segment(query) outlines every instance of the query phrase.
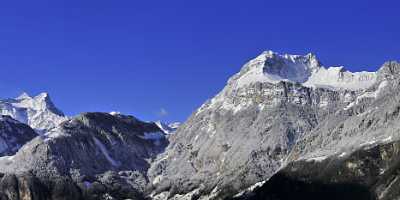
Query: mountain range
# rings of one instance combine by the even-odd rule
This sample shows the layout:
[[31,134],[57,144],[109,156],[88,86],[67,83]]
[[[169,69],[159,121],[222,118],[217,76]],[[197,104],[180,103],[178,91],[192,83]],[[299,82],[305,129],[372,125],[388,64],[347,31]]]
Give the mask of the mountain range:
[[325,67],[314,54],[300,55],[279,54],[271,51],[267,51],[246,63],[240,71],[229,79],[223,90],[196,110],[184,123],[167,125],[161,122],[144,122],[134,117],[116,113],[83,113],[74,117],[67,117],[52,103],[48,94],[44,92],[34,97],[24,94],[15,99],[0,100],[0,156],[0,199],[18,200],[27,199],[153,199],[158,200],[177,199],[268,199],[273,200],[296,199],[399,199],[400,167],[399,163],[400,97],[400,63],[393,61],[385,62],[377,72],[350,72],[342,66]]

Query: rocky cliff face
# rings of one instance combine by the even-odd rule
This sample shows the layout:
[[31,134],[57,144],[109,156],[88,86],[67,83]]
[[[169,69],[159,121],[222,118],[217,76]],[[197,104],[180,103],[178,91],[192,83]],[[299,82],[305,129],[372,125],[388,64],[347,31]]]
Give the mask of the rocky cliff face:
[[386,62],[378,73],[378,82],[360,95],[346,107],[328,116],[324,122],[297,143],[288,157],[285,167],[276,174],[262,187],[245,199],[288,199],[298,198],[307,199],[399,199],[398,176],[398,164],[400,120],[399,110],[400,106],[399,86],[400,82],[400,64],[395,62]]
[[[3,186],[5,191],[11,191],[3,195],[20,196],[11,199],[24,199],[20,195],[30,195],[29,199],[44,199],[39,196],[44,194],[47,199],[113,199],[142,198],[146,189],[147,179],[145,175],[151,161],[168,143],[163,134],[156,124],[142,122],[134,118],[121,115],[112,115],[104,113],[85,113],[81,115],[63,123],[58,127],[43,135],[32,140],[6,161],[0,160],[0,170],[7,178]],[[20,187],[27,189],[21,192]],[[28,181],[33,181],[33,185]]]
[[348,151],[350,152],[363,146],[373,145],[382,141],[389,141],[399,139],[398,112],[400,104],[399,103],[400,96],[399,95],[400,73],[395,70],[400,70],[400,64],[395,62],[386,62],[378,72],[378,81],[370,87],[357,95],[344,107],[341,107],[333,113],[329,115],[312,131],[299,141],[297,143],[289,158],[292,160],[302,157],[316,157],[326,155],[330,155]]
[[[397,129],[385,130],[386,124],[393,123],[390,112],[396,111],[396,99],[390,94],[397,91],[398,86],[397,82],[399,63],[386,63],[379,72],[365,72],[351,73],[342,67],[324,68],[312,54],[304,56],[281,55],[271,52],[266,52],[245,65],[241,71],[230,79],[227,85],[219,94],[196,111],[171,138],[171,143],[165,152],[154,163],[149,173],[154,189],[153,198],[158,199],[176,198],[180,199],[184,198],[189,199],[194,197],[217,199],[229,197],[257,183],[268,179],[286,164],[296,160],[317,158],[335,154],[344,149],[351,151],[374,140],[392,140]],[[387,99],[385,111],[374,117],[376,119],[386,115],[387,121],[369,119],[384,101]],[[381,130],[374,130],[375,123],[381,123]]]
[[314,199],[378,199],[385,200],[394,199],[398,199],[400,194],[399,185],[400,176],[398,172],[400,167],[399,163],[400,144],[398,140],[394,142],[382,143],[372,147],[361,148],[349,154],[342,154],[342,156],[332,156],[322,160],[303,160],[292,162],[276,174],[261,187],[257,189],[251,194],[237,198],[238,199],[256,200],[261,199],[265,200]]
[[6,159],[11,155],[15,154],[22,146],[31,140],[35,137],[38,136],[36,132],[27,125],[21,123],[15,120],[8,116],[0,116],[0,159]]

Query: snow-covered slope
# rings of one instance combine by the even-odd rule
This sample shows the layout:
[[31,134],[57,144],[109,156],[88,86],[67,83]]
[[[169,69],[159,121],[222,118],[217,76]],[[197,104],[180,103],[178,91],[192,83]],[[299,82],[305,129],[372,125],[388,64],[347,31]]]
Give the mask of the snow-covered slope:
[[177,129],[181,126],[181,122],[174,122],[167,125],[169,126],[169,127],[176,130]]
[[165,123],[160,121],[155,122],[155,124],[166,134],[171,134],[173,133],[179,128],[180,124],[179,122],[176,122],[168,124]]
[[287,81],[301,83],[305,86],[312,87],[325,87],[333,89],[352,89],[350,90],[364,89],[370,87],[376,80],[376,72],[355,72],[355,73],[348,71],[342,66],[325,68],[318,60],[315,55],[311,54],[311,53],[304,56],[300,55],[290,55],[286,54],[282,55],[271,51],[266,51],[246,64],[244,68],[233,78],[239,88],[255,82],[262,82],[277,83],[281,81]]
[[48,93],[40,93],[39,95],[32,97],[25,93],[23,93],[18,97],[14,99],[10,99],[0,100],[0,114],[10,116],[15,119],[23,123],[27,124],[39,132],[44,132],[51,129],[55,127],[59,124],[67,119],[61,111],[55,107],[55,106],[52,102]]

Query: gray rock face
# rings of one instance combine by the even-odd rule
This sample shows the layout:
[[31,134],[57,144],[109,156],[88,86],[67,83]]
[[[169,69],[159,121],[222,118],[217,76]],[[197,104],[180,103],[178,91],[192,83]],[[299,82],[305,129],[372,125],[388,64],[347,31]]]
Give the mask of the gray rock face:
[[[324,69],[314,56],[281,56],[269,52],[247,63],[242,70],[228,81],[228,85],[214,98],[206,103],[193,114],[171,138],[171,143],[165,152],[153,164],[148,174],[154,187],[153,198],[158,199],[189,199],[194,197],[220,199],[232,196],[244,189],[269,178],[288,163],[301,159],[322,159],[326,156],[349,152],[374,142],[390,140],[397,138],[396,111],[398,99],[398,81],[400,65],[394,62],[386,63],[377,73],[352,73],[341,69]],[[328,81],[318,79],[315,74],[319,75],[329,73]],[[287,73],[287,64],[299,71],[295,73]],[[319,83],[324,83],[323,88]]]
[[394,142],[382,143],[372,147],[362,148],[344,156],[339,157],[333,156],[320,161],[307,161],[303,160],[290,163],[276,174],[262,186],[247,196],[243,196],[236,199],[259,200],[268,200],[311,199],[342,199],[346,200],[359,199],[376,199],[387,200],[398,199],[400,195],[400,176],[398,172],[400,168],[399,162],[400,144],[399,140]]
[[0,174],[1,179],[0,184],[0,199],[5,200],[17,200],[21,199],[26,200],[41,200],[39,199],[45,200],[50,198],[46,197],[47,193],[42,184],[33,176],[29,174],[19,175],[18,176],[14,175],[10,175]]
[[87,199],[99,199],[111,197],[117,199],[142,198],[146,188],[147,180],[145,175],[151,160],[164,149],[168,142],[156,124],[142,122],[134,118],[121,115],[112,115],[104,113],[84,113],[77,117],[63,123],[59,127],[54,129],[42,136],[36,138],[27,144],[14,156],[6,161],[0,161],[0,171],[5,174],[13,174],[20,175],[25,178],[24,174],[29,173],[42,184],[41,190],[46,190],[48,199],[77,199],[77,197]]
[[17,121],[8,116],[0,116],[0,159],[6,159],[8,158],[3,156],[9,156],[14,154],[25,144],[31,140],[35,137],[38,136],[36,132],[28,126]]
[[315,157],[353,151],[361,147],[371,145],[385,141],[390,141],[400,139],[398,133],[400,129],[399,125],[398,112],[400,106],[399,102],[400,98],[399,93],[400,89],[399,85],[400,75],[400,63],[389,62],[384,64],[378,73],[378,77],[379,81],[369,88],[359,94],[346,106],[327,116],[325,120],[321,121],[317,127],[303,138],[299,140],[290,155],[290,160],[294,160],[303,157]]

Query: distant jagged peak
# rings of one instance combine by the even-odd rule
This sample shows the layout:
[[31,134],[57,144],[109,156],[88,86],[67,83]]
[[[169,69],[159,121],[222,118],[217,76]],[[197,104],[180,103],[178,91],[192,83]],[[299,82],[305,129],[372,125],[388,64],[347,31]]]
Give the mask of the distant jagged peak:
[[16,98],[17,100],[30,99],[32,98],[28,93],[24,92],[21,94]]
[[31,96],[25,92],[24,92],[15,99],[5,99],[0,101],[0,114],[10,116],[20,122],[27,124],[36,130],[41,133],[53,128],[62,122],[68,119],[68,118],[64,116],[63,112],[58,109],[50,99],[50,95],[46,92],[42,92],[35,96]]
[[267,50],[263,52],[257,57],[261,57],[278,58],[282,58],[294,60],[302,59],[305,60],[310,60],[317,61],[319,62],[315,54],[311,52],[307,53],[306,55],[294,54],[290,54],[284,53],[286,54],[281,54],[277,52],[275,52],[271,50]]
[[44,100],[50,99],[49,93],[45,92],[42,92],[40,93],[33,98],[37,99]]
[[64,113],[55,106],[50,97],[49,93],[45,92],[40,93],[36,96],[32,97],[25,92],[19,96],[14,100],[18,101],[12,104],[16,106],[23,108],[31,109],[39,111],[44,111],[48,110],[58,115],[63,116],[64,116]]
[[[267,64],[285,64],[291,63],[302,64],[306,64],[308,65],[304,67],[311,68],[320,68],[322,65],[314,53],[307,53],[306,55],[294,54],[286,54],[288,53],[282,54],[270,50],[263,52],[255,58],[250,61],[249,63],[261,61],[264,62],[268,61],[271,62]],[[253,67],[255,67],[250,65],[249,68]]]
[[334,67],[324,67],[318,59],[315,54],[311,53],[304,55],[280,54],[270,50],[264,52],[255,58],[246,63],[240,72],[232,78],[230,79],[229,83],[234,85],[237,89],[256,82],[262,82],[277,83],[283,81],[300,83],[307,87],[320,88],[358,90],[367,88],[373,85],[376,82],[377,72],[351,72],[347,70],[342,66]]
[[17,98],[14,99],[18,100],[33,99],[35,99],[40,100],[38,99],[44,100],[49,98],[49,94],[46,92],[42,92],[33,97],[31,96],[26,92],[22,92]]

